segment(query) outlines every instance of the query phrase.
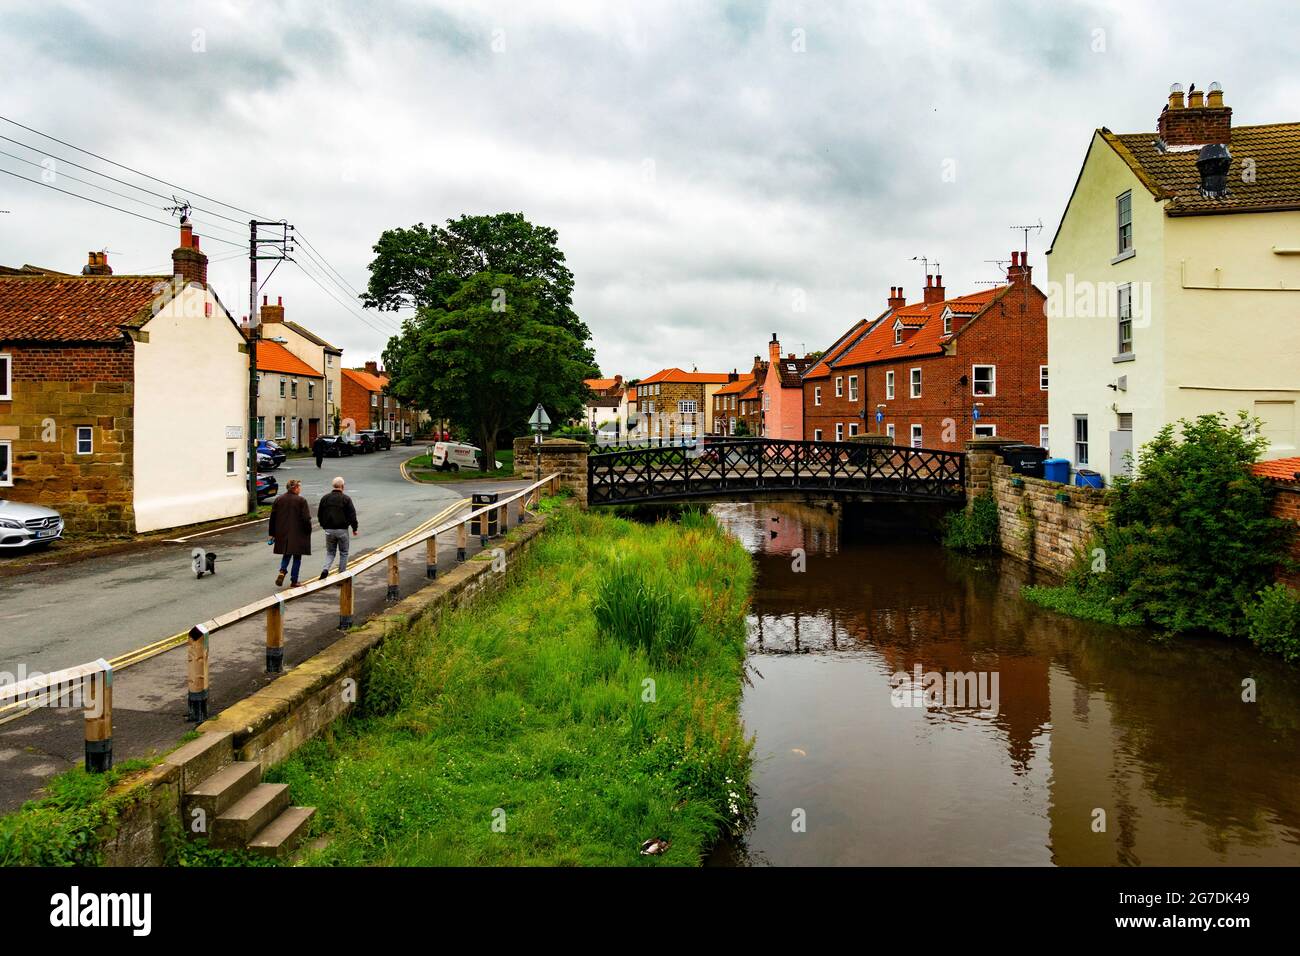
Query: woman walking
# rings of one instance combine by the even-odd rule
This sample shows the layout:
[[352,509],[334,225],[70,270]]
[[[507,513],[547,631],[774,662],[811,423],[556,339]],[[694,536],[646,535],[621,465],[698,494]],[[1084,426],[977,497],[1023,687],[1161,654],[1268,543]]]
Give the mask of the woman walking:
[[286,492],[277,498],[272,507],[268,531],[268,544],[274,543],[274,553],[282,556],[279,572],[276,579],[276,586],[282,586],[287,572],[289,573],[292,587],[298,586],[302,556],[311,554],[311,518],[309,504],[300,494],[301,482],[295,478],[287,482]]

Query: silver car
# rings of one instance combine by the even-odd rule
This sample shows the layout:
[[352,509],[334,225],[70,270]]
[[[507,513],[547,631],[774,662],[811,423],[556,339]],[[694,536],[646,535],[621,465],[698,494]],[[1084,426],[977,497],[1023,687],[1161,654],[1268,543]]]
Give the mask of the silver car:
[[64,525],[63,519],[57,511],[41,506],[4,500],[0,500],[0,551],[24,548],[31,546],[45,547],[62,536]]

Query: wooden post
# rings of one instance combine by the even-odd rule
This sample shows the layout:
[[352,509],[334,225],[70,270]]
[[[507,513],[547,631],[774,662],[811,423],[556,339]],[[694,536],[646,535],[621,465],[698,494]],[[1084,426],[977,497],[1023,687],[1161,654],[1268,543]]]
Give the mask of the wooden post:
[[102,773],[113,767],[112,731],[112,668],[106,665],[104,669],[83,679],[83,688],[87,694],[84,703],[85,740],[85,770],[89,773]]
[[516,500],[516,523],[521,526],[525,521],[527,501],[527,498],[520,498]]
[[457,560],[462,561],[466,560],[468,536],[468,522],[463,522],[457,526]]
[[435,579],[437,575],[437,535],[433,534],[426,540],[426,577],[430,579]]
[[353,575],[340,579],[339,602],[340,606],[339,615],[339,630],[346,630],[352,626],[354,609]]
[[508,531],[509,527],[508,522],[508,502],[501,504],[496,510],[496,528],[497,532],[496,537],[504,536]]
[[209,636],[207,630],[201,625],[195,625],[189,633],[187,657],[188,704],[189,708],[188,721],[196,723],[208,719],[209,687]]
[[399,557],[396,551],[387,558],[388,574],[388,584],[386,600],[391,601],[395,601],[399,598],[400,582]]
[[277,602],[267,609],[266,628],[266,673],[280,673],[283,669],[284,607],[283,598],[277,598]]

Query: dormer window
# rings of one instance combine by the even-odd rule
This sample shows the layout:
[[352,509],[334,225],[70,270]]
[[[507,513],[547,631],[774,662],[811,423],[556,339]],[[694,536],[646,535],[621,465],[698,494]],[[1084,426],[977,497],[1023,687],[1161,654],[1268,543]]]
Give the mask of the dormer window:
[[947,308],[943,314],[943,333],[946,335],[952,333],[953,327],[953,312]]
[[902,343],[902,338],[903,332],[901,323],[896,323],[894,327],[894,344],[897,345]]

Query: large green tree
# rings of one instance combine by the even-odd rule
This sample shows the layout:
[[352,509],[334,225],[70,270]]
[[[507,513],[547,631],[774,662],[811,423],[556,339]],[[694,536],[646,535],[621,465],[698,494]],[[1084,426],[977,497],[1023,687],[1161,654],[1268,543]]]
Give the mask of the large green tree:
[[483,450],[487,467],[494,460],[498,432],[524,421],[539,401],[558,422],[573,416],[580,407],[585,391],[583,379],[592,373],[591,352],[585,341],[554,321],[543,280],[493,272],[479,272],[461,283],[443,305],[421,307],[384,351],[384,361],[390,376],[390,390],[400,398],[473,429]]

